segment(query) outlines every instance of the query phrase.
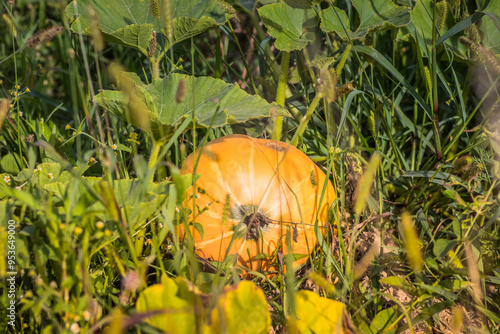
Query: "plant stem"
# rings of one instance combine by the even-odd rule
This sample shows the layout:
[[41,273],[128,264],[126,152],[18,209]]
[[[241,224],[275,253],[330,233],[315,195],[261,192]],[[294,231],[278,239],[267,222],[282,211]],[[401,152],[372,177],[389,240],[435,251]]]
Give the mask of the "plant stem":
[[299,139],[303,134],[305,131],[307,124],[315,110],[320,100],[323,96],[323,93],[319,92],[318,92],[311,103],[306,113],[302,119],[301,120],[299,126],[292,139],[291,145],[296,146],[298,145]]
[[438,161],[442,159],[442,153],[440,137],[439,130],[438,102],[437,80],[436,45],[436,25],[437,15],[436,10],[437,4],[435,1],[433,8],[433,16],[432,39],[432,87],[433,91],[432,92],[433,116],[432,120],[435,140],[436,150],[436,155]]
[[[278,86],[277,91],[276,103],[284,107],[285,98],[285,94],[287,81],[289,61],[290,56],[289,52],[283,51],[282,58],[281,68]],[[276,118],[274,131],[272,139],[276,140],[280,140],[282,131],[283,116],[279,116]]]
[[153,67],[153,82],[154,82],[160,79],[159,62],[159,60],[154,58],[150,58],[150,61]]
[[153,147],[151,152],[150,159],[148,165],[149,168],[153,168],[156,163],[158,158],[159,152],[161,145],[162,144],[156,141],[153,141]]
[[220,78],[221,76],[221,41],[220,30],[217,26],[216,30],[217,34],[216,47],[215,45],[216,54],[215,65],[215,69],[214,78]]

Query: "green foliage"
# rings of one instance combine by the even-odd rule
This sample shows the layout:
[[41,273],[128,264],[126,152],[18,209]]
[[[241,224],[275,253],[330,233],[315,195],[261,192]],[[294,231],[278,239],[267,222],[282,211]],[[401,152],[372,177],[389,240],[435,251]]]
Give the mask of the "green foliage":
[[359,15],[359,24],[355,30],[351,32],[351,25],[346,12],[334,6],[330,6],[320,13],[321,21],[321,29],[326,32],[333,32],[337,34],[343,39],[360,39],[369,33],[390,29],[407,25],[410,21],[410,8],[395,5],[392,1],[382,0],[371,1],[367,3],[361,0],[353,0],[352,3]]
[[[87,34],[92,34],[91,30],[93,25],[98,25],[106,40],[138,49],[148,56],[148,49],[153,38],[152,31],[161,32],[167,37],[166,24],[173,26],[173,38],[161,41],[165,50],[177,43],[197,35],[218,24],[222,24],[232,16],[231,9],[223,6],[219,0],[193,0],[189,1],[181,0],[169,0],[174,10],[171,17],[162,17],[162,20],[155,18],[151,10],[149,1],[117,0],[111,1],[83,0],[69,3],[66,9],[66,15],[72,20],[71,27],[72,31]],[[97,18],[89,14],[89,6],[95,10]]]
[[[137,74],[123,73],[118,79],[122,81],[127,80],[136,92],[136,96],[133,100],[125,92],[104,90],[93,99],[101,106],[105,107],[116,115],[147,132],[157,141],[162,141],[170,139],[176,129],[192,112],[193,105],[196,105],[194,122],[197,127],[210,128],[220,127],[227,124],[242,123],[251,119],[288,114],[281,107],[275,104],[269,104],[258,96],[248,94],[234,84],[228,84],[221,80],[208,77],[195,77],[174,73],[149,85],[143,84]],[[182,86],[186,93],[180,98],[178,88]],[[133,102],[135,104],[141,103],[137,109],[129,105]]]
[[294,7],[285,2],[278,2],[280,3],[271,4],[264,6],[259,9],[259,14],[268,29],[268,33],[276,39],[276,47],[283,51],[299,50],[315,40],[315,33],[310,28],[316,27],[318,19],[316,14],[312,8]]

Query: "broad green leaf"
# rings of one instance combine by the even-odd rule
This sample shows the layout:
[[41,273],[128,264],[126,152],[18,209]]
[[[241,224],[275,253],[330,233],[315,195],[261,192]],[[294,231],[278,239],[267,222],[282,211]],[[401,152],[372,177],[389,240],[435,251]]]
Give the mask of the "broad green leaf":
[[[104,205],[93,196],[88,187],[96,190],[96,192],[106,197],[108,201],[116,202],[123,218],[129,225],[134,227],[145,220],[156,211],[166,199],[168,192],[168,186],[172,183],[167,181],[146,184],[139,179],[129,179],[115,180],[109,188],[109,192],[105,195],[98,185],[104,180],[100,177],[84,177],[78,179],[73,178],[65,180],[64,179],[49,183],[43,183],[42,188],[54,194],[59,199],[66,200],[71,196],[74,203],[73,210],[81,210],[79,215],[88,214],[95,214],[100,220],[107,221],[111,219],[116,219],[117,211],[113,213],[109,213],[110,205]],[[73,211],[73,215],[77,215],[78,211]],[[47,167],[45,163],[41,165]]]
[[303,49],[308,44],[314,40],[316,34],[310,29],[317,26],[317,16],[315,11],[311,8],[293,7],[283,2],[271,4],[259,8],[259,13],[265,26],[267,27],[269,35],[276,38],[276,48],[283,51],[290,51]]
[[[129,100],[121,91],[103,91],[94,98],[99,105],[105,106],[108,110],[147,132],[157,141],[168,139],[173,133],[175,129],[191,112],[195,105],[195,122],[198,127],[207,128],[211,126],[218,127],[228,124],[238,123],[257,118],[266,117],[273,115],[288,115],[283,108],[275,104],[270,104],[258,96],[248,94],[236,85],[227,83],[221,80],[208,77],[195,77],[174,73],[151,84],[143,84],[137,75],[126,72],[122,79],[131,80],[137,89],[138,96],[142,101],[142,106],[147,109],[142,111],[141,117],[150,117],[149,123],[135,117],[133,113],[129,113],[127,107]],[[182,80],[186,94],[180,99],[177,90]],[[145,122],[148,126],[144,126]]]
[[12,174],[16,174],[20,171],[17,161],[20,161],[20,156],[16,153],[7,153],[9,154],[4,154],[0,159],[0,171]]
[[43,163],[36,166],[36,167],[33,171],[33,175],[29,176],[29,169],[23,169],[14,179],[19,182],[24,182],[28,181],[35,185],[43,188],[46,184],[58,182],[64,182],[69,180],[72,176],[68,171],[62,171],[61,165],[57,163]]
[[324,0],[282,0],[286,3],[291,6],[296,7],[310,8],[310,7],[323,1]]
[[447,290],[437,286],[433,286],[423,283],[414,283],[417,285],[421,287],[431,293],[437,294],[442,296],[449,300],[453,301],[457,299],[459,297]]
[[371,327],[375,333],[381,332],[386,333],[395,333],[397,328],[398,327],[388,327],[394,323],[397,318],[398,314],[395,307],[391,307],[382,310],[376,314],[371,323]]
[[[151,10],[150,1],[120,0],[99,1],[95,0],[79,0],[70,3],[66,8],[66,15],[72,20],[71,29],[75,32],[80,32],[89,35],[91,25],[99,25],[105,39],[111,42],[121,44],[138,49],[145,54],[148,54],[148,48],[153,37],[152,31],[165,33],[164,28],[164,17],[155,18]],[[173,40],[169,41],[162,40],[165,44],[166,49],[174,44],[198,34],[213,26],[226,22],[232,15],[232,8],[218,0],[172,0],[172,12]],[[90,15],[88,10],[89,6],[93,7],[97,15],[97,20]]]
[[345,305],[339,302],[331,300],[325,297],[321,297],[313,292],[304,290],[299,290],[296,295],[296,302],[295,306],[297,319],[291,318],[287,319],[289,332],[294,332],[303,334],[324,333],[336,333],[340,334],[353,332],[351,322],[347,314]]
[[386,0],[374,0],[370,1],[358,0],[351,0],[359,15],[360,24],[355,31],[351,31],[348,17],[344,11],[336,7],[331,6],[320,12],[321,22],[321,29],[326,32],[335,32],[342,38],[358,39],[362,38],[368,33],[390,29],[407,25],[410,21],[410,8],[395,5],[392,1]]
[[230,287],[226,293],[218,297],[217,307],[212,311],[212,323],[210,327],[212,333],[227,333],[232,334],[247,333],[264,334],[269,333],[269,329],[271,325],[271,320],[266,299],[263,291],[252,282],[248,281],[242,281],[235,287]]
[[488,49],[496,54],[500,54],[500,32],[498,28],[500,20],[498,18],[500,15],[500,1],[490,1],[488,5],[484,10],[484,12],[495,14],[497,17],[494,19],[498,19],[497,24],[496,25],[492,18],[486,15],[481,18],[480,25],[480,29],[482,33],[482,44]]
[[[416,4],[411,13],[411,24],[404,28],[405,32],[409,33],[418,41],[421,48],[427,48],[423,51],[425,56],[432,49],[432,30],[433,22],[434,2],[430,0],[419,0]],[[440,8],[436,8],[436,25],[436,41],[456,24],[452,14],[448,11],[440,10]],[[446,46],[456,54],[462,57],[466,57],[466,49],[459,41],[459,34],[455,34],[443,42]],[[420,44],[420,39],[416,34],[417,30],[426,46]],[[449,13],[443,16],[442,13]],[[438,4],[438,6],[443,6],[442,4]]]
[[136,306],[138,312],[162,311],[161,314],[147,318],[146,322],[164,331],[164,332],[181,334],[196,333],[196,313],[201,319],[202,309],[200,299],[195,292],[183,278],[179,277],[175,279],[170,279],[165,274],[162,278],[162,283],[151,286],[140,293]]
[[439,239],[434,243],[433,252],[437,259],[443,259],[448,253],[451,250],[457,245],[457,241],[455,240]]

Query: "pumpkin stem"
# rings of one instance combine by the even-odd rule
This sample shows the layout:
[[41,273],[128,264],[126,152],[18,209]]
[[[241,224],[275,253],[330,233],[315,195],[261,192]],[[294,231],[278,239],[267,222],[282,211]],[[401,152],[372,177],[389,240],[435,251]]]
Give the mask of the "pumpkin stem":
[[271,219],[260,212],[256,212],[252,214],[247,216],[246,216],[243,222],[247,227],[246,239],[248,240],[252,239],[253,240],[258,241],[260,233],[259,234],[259,229],[265,227],[271,223]]

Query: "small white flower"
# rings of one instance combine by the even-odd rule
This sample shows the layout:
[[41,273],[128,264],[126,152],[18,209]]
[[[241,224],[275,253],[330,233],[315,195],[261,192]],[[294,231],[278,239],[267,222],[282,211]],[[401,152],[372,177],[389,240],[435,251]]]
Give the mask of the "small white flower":
[[86,309],[83,313],[83,317],[85,321],[89,321],[91,317],[91,313],[87,310]]
[[12,183],[11,182],[11,177],[9,175],[5,175],[4,177],[4,181],[8,184]]
[[80,331],[80,327],[77,323],[73,323],[70,327],[71,332],[76,334],[77,333],[81,332]]
[[51,179],[55,178],[54,177],[52,173],[48,173],[48,177]]

